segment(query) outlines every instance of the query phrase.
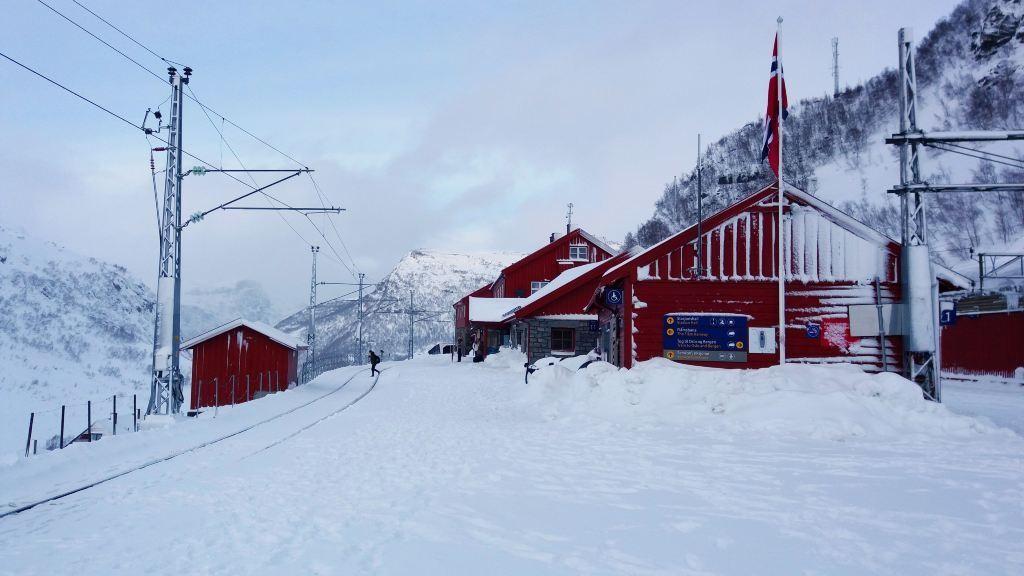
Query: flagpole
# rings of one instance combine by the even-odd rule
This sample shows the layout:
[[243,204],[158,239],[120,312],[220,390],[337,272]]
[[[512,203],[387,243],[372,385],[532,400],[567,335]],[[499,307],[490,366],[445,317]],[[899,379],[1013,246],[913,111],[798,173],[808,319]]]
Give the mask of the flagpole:
[[786,364],[786,321],[784,245],[783,206],[784,195],[783,166],[783,112],[782,108],[783,88],[783,71],[781,53],[781,26],[783,19],[780,15],[777,20],[776,53],[776,71],[777,105],[776,114],[778,125],[778,230],[778,298],[779,320],[779,365]]

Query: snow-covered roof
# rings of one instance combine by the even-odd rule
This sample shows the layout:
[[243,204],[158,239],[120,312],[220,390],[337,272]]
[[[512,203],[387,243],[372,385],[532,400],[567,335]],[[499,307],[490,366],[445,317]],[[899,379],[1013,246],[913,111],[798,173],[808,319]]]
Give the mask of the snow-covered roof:
[[239,318],[211,329],[182,343],[180,348],[183,350],[191,348],[198,344],[231,330],[235,329],[244,325],[250,329],[260,333],[272,340],[291,349],[307,348],[307,344],[300,339],[262,322]]
[[583,228],[577,229],[582,237],[611,255],[618,254],[619,250],[609,245],[604,239],[586,232]]
[[569,269],[562,272],[542,288],[538,290],[525,299],[516,299],[521,301],[521,306],[526,306],[542,298],[583,275],[604,263],[604,261],[577,266]]
[[511,316],[517,308],[523,304],[526,298],[491,298],[469,297],[469,320],[472,322],[490,322],[492,323],[501,322]]

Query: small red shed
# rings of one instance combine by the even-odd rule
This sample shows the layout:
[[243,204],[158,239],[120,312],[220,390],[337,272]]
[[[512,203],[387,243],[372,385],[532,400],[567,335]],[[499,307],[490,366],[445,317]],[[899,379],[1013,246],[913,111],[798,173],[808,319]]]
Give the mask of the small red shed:
[[182,350],[192,349],[191,409],[244,402],[268,393],[284,390],[296,383],[299,351],[308,347],[301,340],[261,322],[237,319],[183,342]]
[[[773,184],[703,220],[700,238],[694,225],[612,267],[604,274],[588,309],[599,313],[605,357],[617,365],[631,367],[634,363],[656,357],[728,368],[766,367],[778,363],[777,341],[778,337],[777,187]],[[902,338],[894,335],[851,335],[851,307],[883,307],[901,300],[900,244],[811,195],[787,185],[783,208],[787,359],[797,362],[849,362],[879,371],[886,364],[892,371],[901,368]],[[704,274],[697,274],[697,242],[701,243]]]

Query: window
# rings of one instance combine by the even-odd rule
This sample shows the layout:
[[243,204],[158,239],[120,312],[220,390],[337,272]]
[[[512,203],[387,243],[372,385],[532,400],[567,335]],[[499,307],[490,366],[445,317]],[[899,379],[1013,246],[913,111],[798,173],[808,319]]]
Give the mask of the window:
[[570,245],[569,250],[569,254],[570,260],[579,261],[588,261],[588,247],[585,245]]
[[574,329],[568,328],[551,328],[551,348],[552,352],[575,352]]
[[546,281],[531,281],[531,294],[532,294],[540,290],[549,283]]

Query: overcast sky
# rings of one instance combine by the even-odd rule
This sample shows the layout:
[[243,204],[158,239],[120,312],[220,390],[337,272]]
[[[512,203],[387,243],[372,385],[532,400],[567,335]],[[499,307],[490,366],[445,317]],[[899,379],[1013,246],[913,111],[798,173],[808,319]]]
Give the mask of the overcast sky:
[[[763,112],[776,16],[784,15],[783,56],[791,99],[831,92],[831,37],[840,37],[841,82],[853,84],[896,64],[896,33],[899,26],[913,26],[920,38],[958,3],[952,0],[619,2],[218,2],[183,0],[170,5],[137,1],[79,0],[162,55],[195,69],[191,85],[200,100],[309,166],[332,203],[349,209],[333,220],[357,267],[376,281],[411,249],[529,251],[564,226],[565,203],[575,202],[574,224],[616,240],[649,216],[665,182],[694,163],[696,133],[714,140]],[[148,146],[142,134],[5,61],[0,61],[0,174],[0,223],[123,265],[151,285],[155,276],[157,240]],[[183,279],[185,287],[227,284],[245,278],[261,281],[281,308],[300,308],[308,298],[309,241],[322,246],[321,279],[345,281],[352,277],[311,224],[295,214],[284,215],[298,234],[273,213],[218,212],[184,231]],[[147,107],[167,111],[168,87],[33,0],[5,1],[1,51],[53,77],[138,123]],[[238,165],[199,108],[185,103],[185,149],[226,168]],[[166,65],[68,0],[45,1],[161,75]],[[225,177],[213,174],[184,180],[184,214],[208,208],[245,190]],[[295,164],[228,125],[224,136],[249,168],[291,167]],[[318,202],[309,178],[297,178],[271,192],[294,206]],[[330,225],[314,218],[342,258],[349,259]]]

